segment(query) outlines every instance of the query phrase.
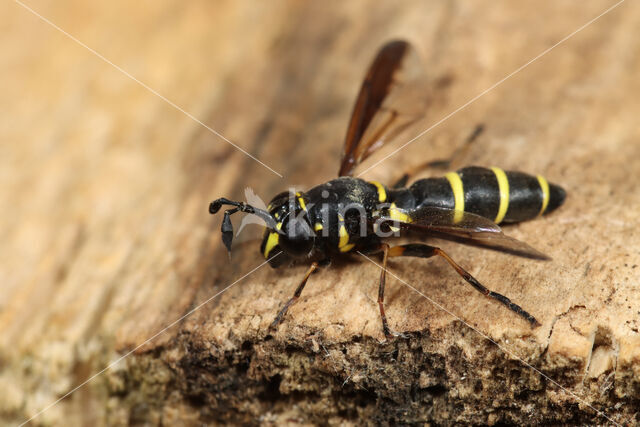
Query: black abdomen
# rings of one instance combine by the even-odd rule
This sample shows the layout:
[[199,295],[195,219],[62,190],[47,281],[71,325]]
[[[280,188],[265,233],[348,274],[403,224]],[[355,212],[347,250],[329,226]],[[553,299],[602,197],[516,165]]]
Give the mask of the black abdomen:
[[533,176],[519,172],[507,171],[498,168],[466,167],[455,172],[451,172],[440,178],[429,178],[416,181],[408,189],[414,197],[416,206],[433,206],[461,210],[483,216],[497,222],[517,222],[527,220],[552,211],[562,204],[565,198],[565,192],[561,187],[549,183],[541,176]]

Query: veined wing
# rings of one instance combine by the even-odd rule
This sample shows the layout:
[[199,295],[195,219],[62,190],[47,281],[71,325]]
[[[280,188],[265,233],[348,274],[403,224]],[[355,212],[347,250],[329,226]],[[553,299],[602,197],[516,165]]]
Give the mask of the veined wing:
[[531,258],[549,260],[549,257],[526,243],[504,234],[501,228],[491,220],[475,214],[443,208],[431,207],[426,207],[408,211],[398,210],[388,215],[389,221],[396,221],[400,224],[402,229],[430,233],[437,237],[441,237],[465,243],[498,250],[520,256]]
[[345,140],[339,176],[351,175],[354,168],[373,153],[409,127],[423,118],[428,104],[428,84],[418,55],[408,42],[400,40],[390,42],[383,46],[376,56],[367,73],[355,103]]

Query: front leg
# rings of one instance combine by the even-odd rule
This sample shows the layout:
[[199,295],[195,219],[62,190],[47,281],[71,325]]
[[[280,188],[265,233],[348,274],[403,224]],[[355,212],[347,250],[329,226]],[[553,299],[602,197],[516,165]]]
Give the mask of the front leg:
[[293,296],[287,301],[274,320],[270,326],[270,329],[275,329],[278,325],[288,310],[290,306],[296,302],[299,298],[310,276],[319,266],[319,262],[313,262],[305,274],[302,280],[298,286]]

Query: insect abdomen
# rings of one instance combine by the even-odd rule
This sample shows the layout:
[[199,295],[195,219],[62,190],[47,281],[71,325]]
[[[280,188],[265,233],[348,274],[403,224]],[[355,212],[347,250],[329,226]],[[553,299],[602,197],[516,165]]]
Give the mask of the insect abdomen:
[[418,206],[433,206],[461,210],[479,215],[490,219],[497,223],[504,222],[517,222],[527,220],[552,211],[561,205],[565,198],[565,192],[561,187],[547,182],[545,178],[512,171],[504,171],[498,168],[466,167],[455,172],[451,172],[440,178],[429,178],[416,181],[409,189],[414,196]]

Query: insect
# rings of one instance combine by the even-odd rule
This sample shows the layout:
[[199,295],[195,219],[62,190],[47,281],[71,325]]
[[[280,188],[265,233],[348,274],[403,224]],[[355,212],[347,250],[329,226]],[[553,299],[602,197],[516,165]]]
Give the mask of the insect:
[[407,187],[408,173],[392,186],[351,177],[356,166],[421,118],[426,108],[423,78],[415,50],[405,41],[392,41],[383,46],[371,64],[356,100],[347,132],[338,177],[304,192],[287,191],[274,196],[266,211],[244,203],[221,198],[211,202],[209,212],[215,215],[225,204],[233,207],[224,212],[221,230],[223,243],[230,252],[233,233],[230,215],[240,211],[260,217],[267,223],[260,250],[273,268],[295,261],[309,262],[310,266],[292,296],[280,310],[271,326],[275,328],[291,306],[300,296],[311,274],[334,258],[354,253],[382,255],[382,268],[379,283],[378,302],[384,335],[388,338],[399,335],[390,330],[385,314],[384,299],[387,260],[391,257],[441,257],[468,283],[483,294],[501,303],[534,326],[540,326],[535,317],[503,295],[489,290],[440,248],[422,243],[389,245],[387,237],[414,235],[421,237],[438,236],[532,258],[543,259],[547,257],[525,243],[504,235],[497,224],[529,220],[550,212],[559,207],[565,199],[565,190],[541,177],[496,168],[467,167],[448,173],[443,177],[419,179]]

